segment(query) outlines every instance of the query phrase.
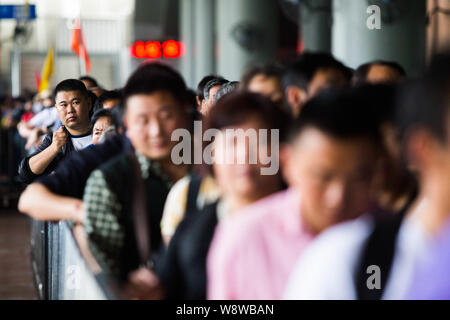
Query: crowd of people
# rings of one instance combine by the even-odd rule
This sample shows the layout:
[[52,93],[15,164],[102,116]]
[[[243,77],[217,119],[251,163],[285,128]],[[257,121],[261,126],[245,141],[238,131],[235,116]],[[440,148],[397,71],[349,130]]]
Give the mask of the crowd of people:
[[[18,167],[19,180],[27,186],[19,201],[19,210],[35,219],[47,221],[69,220],[83,256],[91,271],[108,277],[118,297],[129,299],[450,299],[450,293],[450,247],[450,54],[437,55],[419,77],[411,78],[397,62],[373,61],[352,70],[328,53],[304,52],[288,65],[271,64],[250,68],[236,82],[217,75],[207,75],[199,83],[195,91],[188,88],[179,72],[166,64],[155,62],[140,65],[120,90],[103,90],[93,78],[67,79],[57,84],[53,91],[44,92],[24,103],[19,116],[8,108],[1,119],[16,127],[26,149]],[[193,157],[198,155],[195,140],[200,139],[200,158],[209,150],[215,160],[231,153],[231,161],[174,161],[178,141],[172,137],[181,130],[191,134]],[[250,162],[252,153],[269,155],[280,166],[276,172],[265,174],[269,163],[261,156]],[[267,137],[258,136],[254,145],[248,132],[277,132]],[[201,121],[202,137],[195,136],[194,129]],[[229,131],[242,133],[230,138]],[[207,132],[216,132],[208,141]],[[183,151],[183,159],[192,153]],[[242,154],[246,161],[236,161]]]

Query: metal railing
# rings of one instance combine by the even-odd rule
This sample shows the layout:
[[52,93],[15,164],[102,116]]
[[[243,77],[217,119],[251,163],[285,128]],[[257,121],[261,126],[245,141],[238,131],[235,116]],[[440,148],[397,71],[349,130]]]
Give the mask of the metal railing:
[[115,299],[109,291],[106,281],[102,275],[94,275],[89,269],[80,252],[69,223],[64,221],[56,222],[44,222],[32,220],[31,236],[32,254],[32,262],[34,278],[40,299],[59,300],[96,300]]

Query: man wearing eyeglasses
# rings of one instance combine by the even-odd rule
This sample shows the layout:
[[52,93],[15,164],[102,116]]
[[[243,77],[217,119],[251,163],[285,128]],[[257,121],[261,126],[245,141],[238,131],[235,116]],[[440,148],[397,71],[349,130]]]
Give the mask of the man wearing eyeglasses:
[[80,80],[72,79],[67,79],[59,83],[56,87],[54,93],[57,113],[63,125],[59,129],[46,135],[43,141],[35,153],[23,159],[19,166],[19,177],[21,181],[27,184],[33,182],[36,178],[50,173],[56,168],[58,163],[66,156],[72,152],[83,149],[88,146],[92,145],[92,136],[90,128],[90,112],[92,105],[88,92],[84,84]]

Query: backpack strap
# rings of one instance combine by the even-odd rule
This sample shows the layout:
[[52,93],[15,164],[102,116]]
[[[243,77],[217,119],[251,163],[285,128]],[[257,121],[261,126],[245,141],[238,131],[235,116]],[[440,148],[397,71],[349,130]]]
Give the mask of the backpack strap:
[[147,266],[150,258],[150,231],[148,223],[147,210],[147,200],[145,196],[145,187],[141,172],[140,165],[134,152],[129,154],[129,160],[131,164],[134,184],[134,190],[132,206],[133,221],[139,258],[141,265]]
[[186,216],[191,215],[198,210],[197,205],[197,199],[199,192],[202,180],[196,173],[191,174],[188,190],[186,206],[185,213]]
[[[387,218],[376,220],[374,228],[362,249],[360,256],[360,262],[357,268],[355,276],[355,287],[358,300],[380,300],[382,296],[389,277],[395,253],[397,236],[405,216],[409,208],[417,196],[417,192],[414,192],[405,206],[396,214]],[[368,267],[373,265],[378,266],[381,272],[380,289],[369,289],[367,283],[370,273],[368,273]]]

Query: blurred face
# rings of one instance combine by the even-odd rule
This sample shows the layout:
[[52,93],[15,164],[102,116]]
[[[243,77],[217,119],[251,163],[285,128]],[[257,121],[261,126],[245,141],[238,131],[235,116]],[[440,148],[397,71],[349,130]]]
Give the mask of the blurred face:
[[26,103],[25,101],[24,108],[27,112],[31,112],[32,111],[33,103],[32,101],[27,101]]
[[374,64],[376,65],[371,66],[367,75],[367,82],[372,84],[397,82],[397,81],[401,80],[401,75],[394,69],[390,67],[382,65],[378,65]]
[[273,76],[268,77],[262,74],[258,74],[252,78],[248,85],[248,91],[252,92],[259,93],[269,98],[273,101],[278,103],[282,99],[283,95],[283,91],[280,82],[278,78]]
[[108,127],[112,125],[112,124],[109,118],[107,117],[100,117],[95,123],[93,129],[93,144],[97,144],[99,142],[98,141],[103,133]]
[[112,99],[110,100],[106,100],[103,104],[103,108],[106,109],[111,109],[115,107],[120,101],[117,99]]
[[355,218],[366,212],[372,203],[371,190],[377,165],[376,154],[371,144],[365,139],[359,138],[348,140],[336,139],[315,128],[311,127],[303,130],[297,139],[285,150],[286,160],[283,168],[289,184],[301,196],[301,207],[302,217],[310,228],[316,232],[320,232],[330,226],[343,221]]
[[43,99],[42,103],[43,107],[50,107],[54,106],[54,102],[53,99],[49,98],[44,98],[46,99]]
[[89,112],[91,108],[91,104],[89,99],[82,93],[78,91],[61,91],[57,93],[55,100],[56,100],[56,108],[60,119],[62,123],[69,131],[74,130],[81,130],[89,127]]
[[87,80],[81,80],[87,89],[90,90],[90,88],[94,87],[94,85],[91,81]]
[[426,183],[438,186],[433,192],[437,192],[437,189],[441,189],[443,184],[447,189],[448,194],[450,191],[450,185],[449,181],[450,173],[450,112],[447,118],[447,130],[445,142],[440,140],[427,130],[418,128],[413,130],[408,139],[408,154],[410,163],[419,171],[419,179],[422,181],[428,180]]
[[[224,159],[226,152],[232,152],[233,158],[232,164],[216,161],[213,165],[213,169],[214,175],[225,199],[230,199],[242,203],[250,203],[270,194],[280,189],[280,178],[279,174],[271,175],[261,175],[261,168],[269,166],[261,164],[259,157],[255,164],[250,164],[249,157],[249,153],[256,148],[258,152],[269,155],[271,150],[270,145],[270,135],[267,140],[268,144],[262,144],[260,141],[252,147],[248,139],[238,139],[230,135],[226,135],[224,130],[231,129],[235,130],[240,129],[245,131],[249,129],[253,129],[257,130],[267,128],[267,127],[260,118],[255,116],[250,118],[241,125],[223,128],[214,141],[214,157],[220,159]],[[240,165],[238,158],[240,153],[245,153],[246,162]]]
[[157,91],[151,94],[139,94],[129,97],[126,103],[127,107],[124,119],[124,122],[127,129],[127,135],[130,139],[135,149],[150,159],[157,160],[170,159],[170,154],[173,147],[178,141],[171,141],[171,135],[174,130],[178,128],[185,128],[187,117],[183,111],[184,109],[171,93],[164,91]]
[[207,100],[206,99],[204,100],[205,102],[206,103],[202,104],[202,108],[201,112],[204,116],[205,115],[209,112],[210,108],[214,105],[215,97],[217,93],[217,91],[222,87],[219,85],[211,88],[210,88],[209,92],[209,96]]
[[312,79],[309,84],[308,91],[308,97],[309,99],[315,96],[322,91],[331,87],[338,87],[343,86],[347,84],[347,80],[344,75],[340,70],[333,68],[328,68],[324,69],[319,69],[314,75]]

